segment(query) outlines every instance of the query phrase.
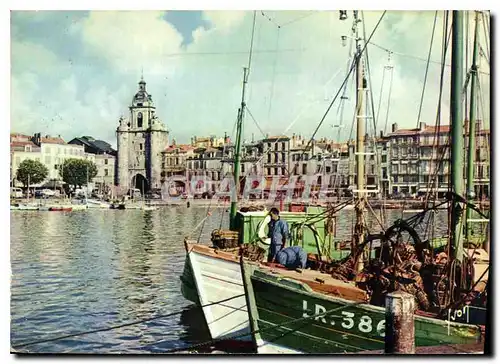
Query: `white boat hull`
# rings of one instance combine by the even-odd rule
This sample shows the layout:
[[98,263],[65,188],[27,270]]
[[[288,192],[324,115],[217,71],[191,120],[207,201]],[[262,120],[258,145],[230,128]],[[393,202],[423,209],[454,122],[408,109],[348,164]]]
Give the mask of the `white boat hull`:
[[87,200],[87,204],[88,208],[96,208],[107,209],[111,208],[111,204],[104,202],[103,202],[96,200]]
[[191,249],[188,254],[200,303],[202,306],[227,299],[228,301],[203,308],[204,316],[211,335],[212,339],[232,339],[251,342],[250,328],[244,289],[240,266],[237,261],[230,261],[203,254],[204,253]]

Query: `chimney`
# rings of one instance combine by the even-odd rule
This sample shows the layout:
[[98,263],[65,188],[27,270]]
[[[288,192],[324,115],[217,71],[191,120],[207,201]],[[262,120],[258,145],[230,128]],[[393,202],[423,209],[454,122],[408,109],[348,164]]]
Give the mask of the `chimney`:
[[31,138],[33,143],[39,146],[40,146],[41,133],[35,133],[33,137]]
[[398,126],[397,123],[393,123],[392,126],[392,132],[396,132],[398,130]]
[[424,122],[420,122],[419,125],[419,130],[421,131],[425,130],[426,126],[426,123]]

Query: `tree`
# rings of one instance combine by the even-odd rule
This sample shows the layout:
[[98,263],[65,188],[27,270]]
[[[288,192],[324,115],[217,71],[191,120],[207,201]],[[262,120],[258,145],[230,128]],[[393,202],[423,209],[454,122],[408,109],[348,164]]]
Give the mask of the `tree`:
[[47,177],[49,172],[47,167],[45,165],[38,161],[30,159],[26,159],[19,165],[16,176],[17,180],[21,182],[26,186],[39,183],[43,181]]
[[91,161],[80,159],[76,159],[72,158],[70,159],[66,159],[60,167],[59,172],[64,182],[75,187],[85,185],[93,179],[97,174],[97,168],[95,164]]

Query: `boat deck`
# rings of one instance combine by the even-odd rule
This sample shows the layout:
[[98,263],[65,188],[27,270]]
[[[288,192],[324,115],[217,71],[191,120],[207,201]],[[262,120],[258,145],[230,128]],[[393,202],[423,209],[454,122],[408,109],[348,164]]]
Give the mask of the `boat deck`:
[[239,255],[239,249],[237,248],[233,251],[229,252],[215,249],[206,245],[199,244],[194,240],[186,240],[185,243],[185,247],[187,252],[194,251],[204,255],[231,261],[233,261],[239,264],[240,260]]
[[365,291],[355,287],[354,283],[346,282],[336,279],[329,275],[321,272],[307,269],[297,270],[288,270],[284,268],[280,268],[275,266],[271,267],[265,264],[260,264],[259,269],[269,274],[278,276],[282,278],[288,278],[296,280],[306,284],[314,291],[325,294],[360,302],[366,302],[368,298],[367,294]]

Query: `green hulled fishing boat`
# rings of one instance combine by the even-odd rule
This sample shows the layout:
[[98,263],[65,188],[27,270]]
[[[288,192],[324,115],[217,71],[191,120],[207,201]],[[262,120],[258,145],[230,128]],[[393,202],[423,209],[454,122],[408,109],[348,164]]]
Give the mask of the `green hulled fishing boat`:
[[[399,220],[382,234],[367,234],[364,215],[367,191],[364,182],[364,119],[362,103],[367,84],[362,67],[360,38],[357,33],[358,12],[354,11],[353,30],[357,41],[356,64],[357,103],[356,107],[357,133],[356,155],[357,159],[356,218],[350,257],[339,262],[326,262],[318,256],[315,262],[307,261],[312,270],[288,271],[282,268],[253,264],[241,258],[241,266],[253,340],[259,353],[333,353],[362,352],[384,348],[385,311],[382,306],[387,293],[399,290],[413,294],[419,308],[415,316],[415,338],[417,347],[436,346],[451,344],[476,344],[482,340],[481,326],[452,322],[450,312],[457,309],[459,313],[467,301],[478,300],[485,304],[485,291],[489,259],[483,260],[480,277],[473,271],[479,267],[475,254],[479,253],[474,238],[464,242],[462,216],[466,208],[475,208],[466,202],[463,184],[463,125],[461,97],[463,78],[461,72],[463,14],[459,11],[453,11],[452,101],[451,162],[451,190],[448,196],[450,203],[451,233],[449,238],[432,241],[422,241],[408,222],[412,219]],[[410,234],[414,244],[403,243],[402,231]],[[414,222],[421,218],[418,213]]]

